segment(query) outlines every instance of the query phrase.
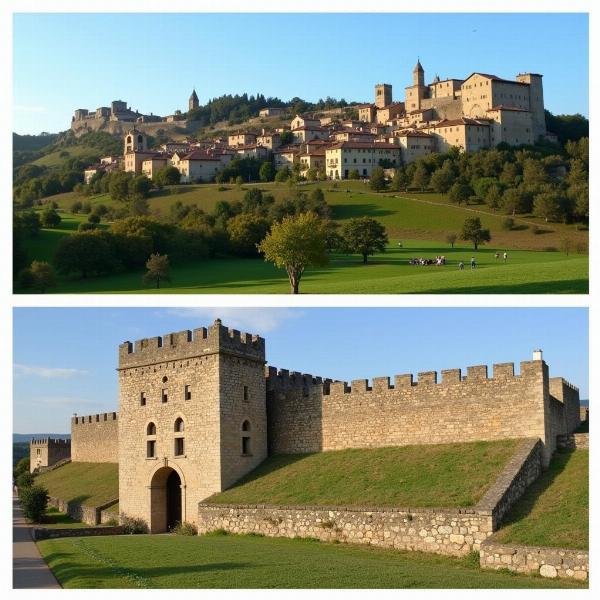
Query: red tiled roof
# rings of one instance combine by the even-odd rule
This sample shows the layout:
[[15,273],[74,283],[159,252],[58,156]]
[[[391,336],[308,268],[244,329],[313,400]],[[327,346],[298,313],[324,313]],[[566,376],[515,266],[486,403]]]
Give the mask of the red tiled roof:
[[209,161],[220,161],[220,159],[213,156],[205,152],[197,150],[190,153],[184,156],[181,160],[188,160]]
[[388,143],[362,142],[348,141],[344,141],[342,142],[338,142],[332,145],[329,149],[335,149],[346,148],[353,149],[351,148],[360,149],[397,149],[400,147],[396,145]]
[[327,131],[327,128],[319,126],[307,126],[305,125],[292,129],[292,132],[297,131],[307,130],[312,131]]
[[430,126],[435,128],[440,127],[452,126],[457,125],[488,125],[488,123],[481,122],[481,120],[463,117],[459,119],[447,120],[443,120],[434,125]]
[[529,85],[529,84],[517,81],[503,79],[491,74],[482,73],[478,72],[474,72],[466,78],[463,82],[463,84],[475,75],[479,75],[485,78],[504,83],[508,83],[518,85]]

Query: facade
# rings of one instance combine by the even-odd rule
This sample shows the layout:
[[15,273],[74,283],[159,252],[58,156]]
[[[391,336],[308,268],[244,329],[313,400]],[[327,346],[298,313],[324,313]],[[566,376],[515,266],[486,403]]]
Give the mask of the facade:
[[40,439],[32,439],[30,442],[30,472],[32,473],[53,466],[59,462],[71,458],[71,440],[67,439],[42,438]]
[[208,182],[212,181],[222,165],[220,158],[201,150],[196,150],[189,153],[175,153],[171,159],[171,165],[179,170],[181,174],[181,183]]
[[401,165],[401,148],[397,145],[388,143],[350,142],[340,142],[329,146],[326,150],[326,157],[325,164],[327,176],[332,179],[347,179],[352,171],[357,170],[360,177],[370,177],[372,170],[384,161],[385,165],[390,168]]
[[416,381],[412,374],[356,380],[349,383],[265,366],[265,339],[225,327],[218,319],[213,326],[120,344],[118,366],[119,412],[72,419],[72,460],[119,462],[119,500],[121,513],[146,520],[153,533],[167,531],[178,521],[196,522],[199,502],[230,486],[261,463],[268,454],[291,454],[345,449],[523,438],[541,439],[543,461],[547,466],[559,438],[580,426],[579,390],[561,377],[552,377],[540,351],[534,351],[532,360],[521,362],[518,376],[512,363],[495,364],[491,377],[485,365],[467,367],[466,375],[459,369],[443,370],[439,381],[437,372],[420,372]]

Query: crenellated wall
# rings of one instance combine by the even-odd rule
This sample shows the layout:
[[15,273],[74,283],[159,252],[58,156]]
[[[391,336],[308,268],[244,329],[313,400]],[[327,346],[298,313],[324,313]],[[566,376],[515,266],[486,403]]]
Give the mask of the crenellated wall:
[[92,415],[71,417],[71,458],[73,462],[106,462],[119,463],[118,446],[118,418],[116,412],[111,412]]
[[349,385],[345,382],[328,380],[272,368],[267,369],[267,401],[269,425],[269,446],[272,453],[299,453],[358,447],[376,447],[421,444],[431,444],[512,438],[540,438],[544,444],[544,461],[546,465],[556,445],[556,437],[574,424],[575,407],[579,405],[578,390],[563,380],[553,380],[552,389],[557,395],[560,389],[562,402],[551,396],[547,364],[541,360],[520,362],[520,375],[515,375],[513,363],[494,364],[491,378],[485,365],[469,366],[465,377],[459,369],[443,370],[439,382],[437,372],[421,372],[415,382],[412,374],[396,375],[392,382],[389,377],[376,377],[370,386],[367,380],[355,380]]
[[62,461],[68,460],[71,455],[71,440],[67,439],[43,438],[39,438],[30,440],[30,472],[37,471],[51,467]]

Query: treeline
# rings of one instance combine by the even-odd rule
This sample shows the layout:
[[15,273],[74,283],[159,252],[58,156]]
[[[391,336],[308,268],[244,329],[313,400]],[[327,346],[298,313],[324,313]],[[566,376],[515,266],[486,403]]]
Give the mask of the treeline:
[[546,109],[545,114],[545,118],[547,130],[556,134],[561,145],[565,145],[567,141],[577,141],[584,137],[589,137],[589,120],[581,114],[565,115],[555,115]]
[[[455,147],[446,153],[431,154],[396,170],[391,185],[392,189],[403,191],[410,189],[446,194],[451,201],[457,203],[483,203],[508,215],[525,214],[531,213],[548,221],[569,223],[575,221],[587,222],[589,215],[589,138],[581,138],[578,142],[567,141],[562,154],[556,154],[556,146],[518,148],[502,145],[492,149],[469,154],[460,152]],[[382,191],[387,185],[380,172],[371,178],[376,191]]]
[[19,166],[37,159],[44,155],[44,149],[55,142],[59,134],[42,133],[39,135],[20,135],[13,132],[13,168]]

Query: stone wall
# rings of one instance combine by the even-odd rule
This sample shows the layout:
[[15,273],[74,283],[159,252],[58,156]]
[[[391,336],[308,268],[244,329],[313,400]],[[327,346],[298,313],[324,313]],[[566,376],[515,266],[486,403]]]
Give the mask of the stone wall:
[[106,462],[119,463],[118,444],[118,418],[116,412],[111,412],[85,416],[76,416],[71,419],[71,458],[73,462],[90,462],[99,463]]
[[74,528],[53,528],[35,527],[32,531],[32,536],[34,541],[67,537],[97,536],[116,535],[121,535],[125,533],[123,526],[101,527],[90,527],[84,528],[80,527]]
[[118,502],[118,499],[112,500],[100,506],[87,506],[77,502],[67,501],[53,497],[49,497],[48,505],[56,508],[61,512],[65,513],[73,519],[91,525],[97,525],[101,523],[101,512]]
[[[540,438],[544,444],[544,464],[548,463],[555,446],[555,435],[565,432],[563,404],[550,396],[547,364],[540,360],[521,362],[519,376],[515,375],[513,363],[495,364],[491,379],[485,365],[468,367],[466,378],[459,369],[444,370],[439,384],[436,372],[419,373],[416,383],[411,374],[395,376],[393,385],[388,377],[376,377],[370,387],[367,380],[356,380],[350,385],[268,367],[267,373],[267,403],[270,451],[274,453],[298,453],[361,447],[375,447],[417,444],[433,444],[514,438]],[[556,405],[556,411],[551,408],[551,399]]]
[[199,507],[198,522],[199,534],[221,529],[240,534],[256,533],[272,537],[311,537],[326,541],[337,540],[343,542],[452,555],[463,555],[478,549],[482,541],[492,534],[492,515],[488,512],[471,509],[434,509],[335,507],[303,506],[225,505],[201,503]]
[[576,434],[563,435],[559,436],[557,441],[558,447],[562,448],[573,449],[589,449],[589,433],[574,433]]
[[480,567],[488,569],[505,569],[522,573],[537,573],[543,577],[556,578],[572,578],[582,580],[587,580],[589,571],[589,552],[581,550],[525,546],[506,544],[500,544],[490,540],[485,540],[480,547]]

